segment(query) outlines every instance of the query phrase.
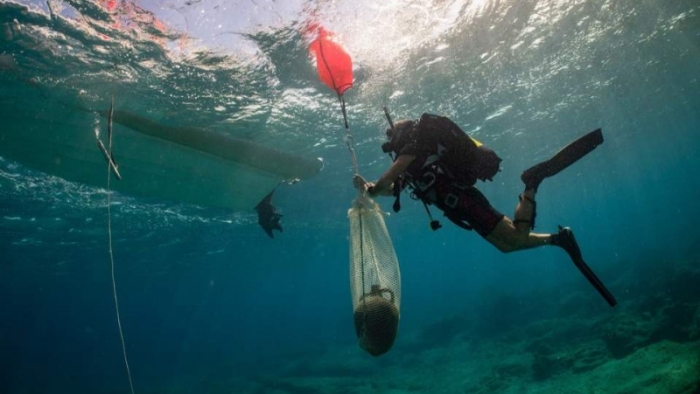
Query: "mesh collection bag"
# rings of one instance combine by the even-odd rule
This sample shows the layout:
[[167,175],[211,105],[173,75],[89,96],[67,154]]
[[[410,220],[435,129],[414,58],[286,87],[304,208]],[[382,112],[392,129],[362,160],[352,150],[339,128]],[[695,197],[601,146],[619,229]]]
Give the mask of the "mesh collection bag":
[[401,301],[399,264],[380,207],[370,198],[364,195],[358,195],[348,213],[350,224],[350,280],[354,314],[354,321],[360,347],[375,357],[387,352],[394,343],[398,329],[400,300]]

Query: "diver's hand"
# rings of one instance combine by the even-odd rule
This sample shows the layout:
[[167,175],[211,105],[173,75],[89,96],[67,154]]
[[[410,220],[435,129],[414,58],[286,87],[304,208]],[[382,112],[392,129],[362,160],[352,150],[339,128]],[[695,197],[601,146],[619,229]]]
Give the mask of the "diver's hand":
[[370,187],[374,186],[374,184],[370,182],[368,182],[361,176],[357,174],[353,176],[353,184],[355,188],[363,192],[367,191]]

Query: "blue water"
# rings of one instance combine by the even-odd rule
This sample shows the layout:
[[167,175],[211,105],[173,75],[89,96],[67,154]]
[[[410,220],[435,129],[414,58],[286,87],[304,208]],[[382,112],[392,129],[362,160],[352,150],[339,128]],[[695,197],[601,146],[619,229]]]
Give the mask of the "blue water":
[[[532,369],[538,358],[529,341],[546,342],[563,354],[604,331],[625,315],[638,327],[627,332],[646,338],[634,350],[671,342],[692,348],[687,364],[700,376],[700,291],[697,283],[698,251],[700,116],[700,5],[693,1],[632,0],[416,1],[398,2],[241,2],[233,7],[224,2],[136,2],[168,26],[165,33],[153,28],[153,19],[136,23],[134,13],[110,14],[92,2],[52,2],[53,18],[45,2],[0,2],[0,107],[1,129],[18,119],[59,128],[61,116],[82,113],[78,108],[105,109],[114,93],[116,106],[168,124],[204,127],[324,161],[324,170],[314,178],[278,187],[273,203],[282,211],[284,232],[271,239],[259,228],[254,210],[235,212],[149,197],[114,193],[112,211],[115,269],[122,325],[136,393],[332,393],[597,392],[698,393],[700,382],[688,371],[686,384],[671,385],[664,361],[640,369],[658,378],[635,386],[636,374],[621,387],[620,378],[588,378],[608,368],[622,368],[639,353],[617,354],[609,343],[596,368],[580,372],[556,368],[542,380]],[[573,227],[586,259],[621,303],[610,310],[560,250],[545,248],[503,255],[477,235],[457,228],[440,216],[445,228],[432,233],[422,205],[403,196],[403,211],[385,218],[401,265],[403,299],[399,335],[393,350],[375,360],[356,345],[349,288],[347,211],[355,194],[340,110],[335,95],[318,81],[301,32],[307,21],[318,21],[336,33],[355,61],[355,87],[344,95],[362,175],[375,180],[391,162],[380,150],[385,122],[380,106],[387,104],[396,118],[418,118],[423,111],[447,115],[505,159],[494,182],[477,184],[496,208],[511,216],[521,189],[520,173],[584,132],[602,127],[606,142],[579,163],[542,184],[538,197],[537,231],[553,232],[559,224]],[[105,189],[55,178],[4,155],[0,157],[0,303],[0,393],[128,393],[111,287]],[[485,359],[486,349],[524,358],[506,370]],[[559,319],[572,323],[570,330],[536,334],[536,327]],[[558,391],[546,382],[565,382]],[[390,212],[392,198],[380,203]],[[119,30],[112,25],[119,16],[123,24]]]

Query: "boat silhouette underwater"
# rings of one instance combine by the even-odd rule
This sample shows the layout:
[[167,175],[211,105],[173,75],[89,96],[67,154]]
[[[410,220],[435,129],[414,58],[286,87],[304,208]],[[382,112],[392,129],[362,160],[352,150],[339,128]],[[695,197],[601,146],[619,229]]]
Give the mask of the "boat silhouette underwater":
[[[319,173],[323,167],[320,159],[310,159],[218,132],[192,127],[171,127],[131,112],[116,110],[114,114],[114,154],[122,179],[112,183],[112,190],[133,195],[233,210],[251,210],[281,182],[307,179]],[[95,147],[96,137],[106,121],[107,111],[89,112],[79,110],[67,111],[63,108],[55,108],[43,114],[6,114],[10,119],[0,132],[0,155],[31,168],[71,181],[98,187],[105,187],[105,163],[103,154]]]

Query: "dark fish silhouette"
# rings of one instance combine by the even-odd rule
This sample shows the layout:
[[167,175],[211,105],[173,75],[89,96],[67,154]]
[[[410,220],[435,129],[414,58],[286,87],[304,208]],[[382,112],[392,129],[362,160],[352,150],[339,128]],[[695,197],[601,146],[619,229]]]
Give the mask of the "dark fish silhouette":
[[280,220],[283,215],[277,212],[277,210],[271,203],[271,201],[274,191],[273,189],[255,208],[258,213],[258,223],[270,238],[274,238],[273,230],[283,231],[280,222]]

